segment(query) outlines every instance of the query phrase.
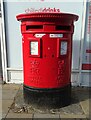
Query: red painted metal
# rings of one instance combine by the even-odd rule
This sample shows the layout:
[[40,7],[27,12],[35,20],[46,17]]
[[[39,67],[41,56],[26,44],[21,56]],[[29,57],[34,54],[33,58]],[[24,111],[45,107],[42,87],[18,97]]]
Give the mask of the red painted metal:
[[82,64],[82,70],[91,70],[91,64]]
[[[23,59],[24,79],[24,85],[29,86],[33,88],[60,88],[68,85],[71,81],[70,82],[71,74],[71,69],[72,49],[72,37],[74,30],[74,21],[76,21],[78,20],[78,16],[77,15],[61,13],[31,13],[27,14],[22,14],[17,16],[17,20],[20,20],[21,22],[21,30],[23,38],[22,37],[23,55]],[[38,43],[38,55],[31,55],[30,50],[31,50],[30,43],[32,41],[37,41]],[[61,42],[65,42],[63,41],[68,42],[64,44],[66,45],[67,43],[67,53],[62,55],[61,54],[60,48],[61,46]],[[38,37],[37,39],[36,34],[44,34],[42,37]],[[51,34],[55,35],[54,36],[49,35]],[[55,33],[56,34],[58,35],[56,37]]]
[[87,49],[86,52],[87,53],[91,53],[91,49]]

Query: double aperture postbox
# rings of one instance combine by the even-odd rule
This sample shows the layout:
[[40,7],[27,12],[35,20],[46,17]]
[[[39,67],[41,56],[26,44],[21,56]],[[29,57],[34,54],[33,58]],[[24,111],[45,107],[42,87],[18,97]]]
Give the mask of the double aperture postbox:
[[65,105],[69,104],[71,99],[71,71],[72,51],[72,38],[74,30],[74,21],[75,21],[79,20],[77,15],[61,13],[30,13],[28,14],[22,14],[17,16],[17,20],[21,21],[22,44],[23,48],[23,61],[24,81],[24,95],[25,101],[36,104],[37,103],[40,105],[45,105],[45,104],[50,106]]

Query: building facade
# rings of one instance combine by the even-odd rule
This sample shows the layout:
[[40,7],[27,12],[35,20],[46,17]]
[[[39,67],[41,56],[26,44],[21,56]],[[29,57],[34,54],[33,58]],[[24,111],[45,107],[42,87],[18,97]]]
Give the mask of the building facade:
[[[90,43],[89,38],[91,34],[90,32],[89,35],[87,31],[89,24],[88,26],[88,21],[90,17],[89,11],[90,7],[90,0],[88,3],[87,0],[82,0],[74,2],[65,0],[67,1],[64,2],[64,1],[57,0],[55,3],[55,0],[52,1],[52,2],[49,0],[40,1],[42,0],[27,0],[26,2],[23,0],[21,2],[18,0],[14,0],[14,2],[12,2],[9,0],[8,0],[5,2],[2,1],[2,22],[3,32],[1,45],[2,51],[2,56],[3,76],[3,80],[8,83],[23,83],[23,73],[22,54],[22,43],[21,41],[22,37],[20,33],[20,24],[16,19],[16,15],[20,14],[21,13],[25,13],[37,11],[45,8],[47,9],[52,8],[56,8],[60,9],[60,12],[64,12],[71,13],[79,15],[79,20],[76,24],[75,22],[75,30],[73,38],[72,63],[72,74],[71,78],[72,82],[72,85],[77,86],[90,86],[90,82],[89,79],[91,75],[91,68],[88,66],[91,66],[90,59],[91,61],[91,53],[90,55],[91,46],[89,46]],[[40,6],[40,2],[41,4],[41,9]]]

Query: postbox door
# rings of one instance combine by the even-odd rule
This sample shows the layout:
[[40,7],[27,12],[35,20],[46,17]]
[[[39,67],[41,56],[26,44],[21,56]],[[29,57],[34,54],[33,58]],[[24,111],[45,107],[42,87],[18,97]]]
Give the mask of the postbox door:
[[50,34],[47,35],[42,38],[43,46],[43,54],[42,52],[43,57],[47,59],[51,59],[56,57],[57,45],[57,39],[55,38],[50,38],[49,35]]
[[[68,82],[69,78],[69,68],[70,70],[69,65],[68,49],[69,48],[68,39],[60,38],[50,38],[50,35],[46,34],[48,35],[43,36],[42,41],[43,51],[42,49],[43,63],[44,63],[43,66],[44,66],[42,72],[43,70],[42,74],[44,83],[45,83],[45,87],[46,85],[53,86],[60,87],[60,85],[65,84]],[[63,64],[58,64],[61,63]]]
[[42,75],[43,80],[42,78],[42,85],[43,83],[44,87],[52,88],[53,86],[56,87],[58,86],[57,79],[57,65],[58,67],[57,63],[57,59],[55,58],[57,58],[56,54],[57,50],[57,39],[55,38],[50,38],[50,36],[51,35],[47,34],[46,35],[42,37],[42,62],[41,63],[43,67],[41,67],[42,69],[41,73]]

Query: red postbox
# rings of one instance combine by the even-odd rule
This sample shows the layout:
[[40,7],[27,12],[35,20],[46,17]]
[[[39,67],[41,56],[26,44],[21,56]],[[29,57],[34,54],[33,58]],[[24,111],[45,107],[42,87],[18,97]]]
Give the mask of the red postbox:
[[39,105],[46,105],[54,107],[57,106],[62,106],[70,104],[71,98],[71,71],[72,51],[72,38],[74,30],[74,21],[78,21],[78,17],[77,15],[62,13],[30,13],[28,14],[21,14],[17,16],[17,20],[21,21],[22,44],[23,48],[23,61],[24,81],[24,95],[25,101],[31,102],[31,103]]

